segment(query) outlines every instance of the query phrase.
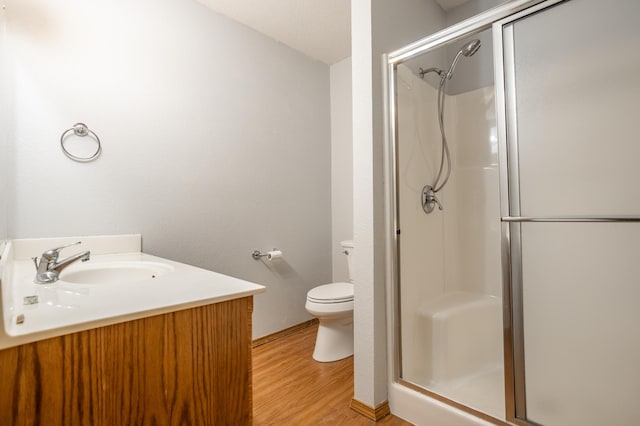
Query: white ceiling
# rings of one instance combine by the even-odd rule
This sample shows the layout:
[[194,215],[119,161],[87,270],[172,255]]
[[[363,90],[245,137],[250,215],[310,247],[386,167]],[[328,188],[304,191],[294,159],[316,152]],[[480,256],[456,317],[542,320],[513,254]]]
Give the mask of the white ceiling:
[[[196,0],[216,12],[245,25],[313,58],[331,65],[351,55],[350,0]],[[446,12],[470,0],[435,0]]]
[[350,4],[350,0],[196,0],[214,11],[254,29],[308,56],[330,65],[335,63],[351,55]]

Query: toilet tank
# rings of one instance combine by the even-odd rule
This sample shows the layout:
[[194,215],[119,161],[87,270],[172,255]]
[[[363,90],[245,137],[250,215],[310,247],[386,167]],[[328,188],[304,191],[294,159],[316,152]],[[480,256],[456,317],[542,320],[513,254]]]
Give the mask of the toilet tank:
[[347,259],[349,278],[349,282],[353,283],[354,253],[354,247],[353,240],[347,240],[340,243],[343,249],[343,253],[346,255]]

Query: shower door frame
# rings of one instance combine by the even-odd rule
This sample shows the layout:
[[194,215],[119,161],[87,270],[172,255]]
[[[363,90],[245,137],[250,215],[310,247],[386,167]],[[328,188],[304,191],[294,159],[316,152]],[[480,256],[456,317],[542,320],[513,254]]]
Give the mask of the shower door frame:
[[503,283],[504,323],[506,412],[508,421],[517,424],[528,425],[535,424],[526,420],[526,397],[523,296],[522,251],[521,230],[520,221],[511,219],[520,218],[519,156],[517,120],[515,75],[515,48],[512,24],[519,20],[569,0],[548,0],[497,21],[492,25],[496,98],[496,115],[499,150],[501,231],[502,235]]
[[505,392],[505,419],[512,424],[531,425],[525,420],[526,410],[524,395],[524,370],[520,368],[524,360],[521,289],[513,291],[514,280],[521,285],[521,270],[517,269],[521,264],[519,232],[511,233],[511,224],[503,219],[509,216],[509,207],[515,203],[519,206],[519,198],[511,199],[509,190],[510,176],[514,169],[509,169],[507,160],[514,158],[511,146],[507,142],[507,117],[512,117],[507,112],[507,96],[516,96],[504,83],[502,24],[567,0],[514,0],[489,10],[383,56],[384,68],[383,72],[386,144],[385,155],[385,173],[388,178],[385,190],[387,220],[386,225],[387,244],[386,251],[388,262],[387,277],[388,327],[390,331],[389,348],[393,356],[389,356],[390,382],[399,384],[491,422],[503,421],[417,385],[402,378],[401,345],[399,245],[400,230],[398,220],[399,216],[397,170],[398,131],[397,126],[397,66],[402,62],[452,42],[489,29],[493,29],[495,88],[498,141],[499,145],[501,244],[503,288],[503,325]]

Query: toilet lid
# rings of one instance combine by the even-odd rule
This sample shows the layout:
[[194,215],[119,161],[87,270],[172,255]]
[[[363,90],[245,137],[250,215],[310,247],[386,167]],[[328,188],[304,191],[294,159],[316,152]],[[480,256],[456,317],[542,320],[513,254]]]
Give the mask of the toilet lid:
[[307,300],[318,303],[335,303],[352,301],[354,296],[353,284],[345,282],[337,282],[316,287],[310,290],[307,295]]

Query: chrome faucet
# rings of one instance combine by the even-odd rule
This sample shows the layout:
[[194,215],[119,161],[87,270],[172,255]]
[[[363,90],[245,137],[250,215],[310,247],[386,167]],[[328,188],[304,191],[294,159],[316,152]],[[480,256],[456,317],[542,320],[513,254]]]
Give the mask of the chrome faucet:
[[56,282],[60,273],[64,268],[78,260],[84,262],[90,259],[90,251],[86,251],[74,254],[60,261],[58,259],[60,251],[65,248],[76,245],[81,244],[81,240],[74,243],[45,251],[42,255],[39,263],[37,257],[32,257],[37,271],[34,282],[38,284],[51,284]]

